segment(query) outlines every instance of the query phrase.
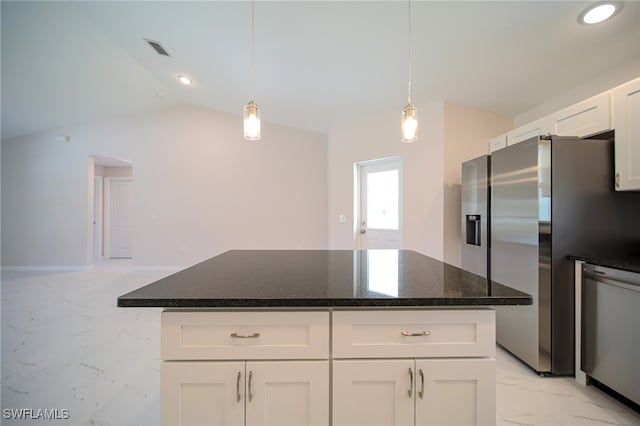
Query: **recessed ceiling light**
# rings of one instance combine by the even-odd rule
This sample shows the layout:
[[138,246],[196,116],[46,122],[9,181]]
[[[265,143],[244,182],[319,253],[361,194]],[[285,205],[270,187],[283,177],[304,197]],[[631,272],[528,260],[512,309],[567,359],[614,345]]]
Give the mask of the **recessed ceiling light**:
[[594,24],[602,22],[612,17],[615,13],[619,11],[622,5],[622,2],[599,2],[590,6],[579,15],[578,21],[582,24]]
[[187,85],[191,85],[192,83],[192,79],[184,75],[180,75],[179,74],[178,79],[182,84]]

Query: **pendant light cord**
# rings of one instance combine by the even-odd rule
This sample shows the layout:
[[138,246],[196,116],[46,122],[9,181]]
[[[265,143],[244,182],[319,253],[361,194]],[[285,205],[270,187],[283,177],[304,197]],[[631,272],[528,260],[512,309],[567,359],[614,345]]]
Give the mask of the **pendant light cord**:
[[408,0],[408,46],[409,50],[408,55],[409,59],[408,82],[408,103],[411,104],[411,95],[412,73],[412,37],[411,14],[411,0]]
[[255,34],[254,25],[254,18],[255,0],[252,0],[251,21],[251,95],[251,102],[254,98],[254,88],[255,58],[255,51],[254,32]]

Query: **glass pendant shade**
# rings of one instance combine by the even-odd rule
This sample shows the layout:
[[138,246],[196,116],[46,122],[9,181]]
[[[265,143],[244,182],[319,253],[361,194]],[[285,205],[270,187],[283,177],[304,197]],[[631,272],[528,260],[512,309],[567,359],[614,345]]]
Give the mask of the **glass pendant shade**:
[[402,112],[401,121],[401,133],[402,137],[401,140],[406,143],[416,141],[418,138],[418,132],[417,109],[410,103],[405,106]]
[[245,107],[244,110],[244,138],[248,140],[261,140],[261,133],[260,112],[259,108],[252,99]]

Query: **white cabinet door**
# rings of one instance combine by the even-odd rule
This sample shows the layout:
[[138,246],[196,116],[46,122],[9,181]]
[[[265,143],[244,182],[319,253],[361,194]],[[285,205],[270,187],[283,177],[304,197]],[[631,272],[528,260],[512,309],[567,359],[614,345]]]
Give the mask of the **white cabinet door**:
[[613,89],[613,126],[615,130],[615,158],[616,180],[615,184],[616,190],[640,190],[640,78]]
[[414,360],[360,360],[346,361],[333,361],[333,426],[414,426]]
[[489,140],[489,153],[491,153],[498,150],[506,147],[507,145],[507,134],[503,134],[498,136],[497,136]]
[[547,116],[510,131],[507,134],[507,145],[509,146],[537,136],[545,135],[551,133],[551,128],[548,115]]
[[416,360],[416,426],[435,425],[441,426],[448,425],[495,425],[495,359],[433,359],[433,360]]
[[578,103],[555,113],[551,115],[551,133],[555,135],[564,136],[574,136],[583,137],[595,134],[611,129],[610,94],[606,92]]
[[329,370],[328,361],[292,361],[288,362],[248,362],[246,368],[246,396],[246,426],[264,426],[268,425],[289,426],[325,426],[329,424]]
[[162,365],[161,378],[161,425],[166,426],[200,426],[205,425],[218,426],[244,426],[245,400],[244,396],[245,362],[166,362]]

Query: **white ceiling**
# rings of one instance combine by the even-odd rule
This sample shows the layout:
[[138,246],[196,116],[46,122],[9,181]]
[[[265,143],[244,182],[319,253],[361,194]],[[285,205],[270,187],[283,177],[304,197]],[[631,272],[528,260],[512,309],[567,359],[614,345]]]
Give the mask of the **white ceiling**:
[[[12,2],[2,1],[2,138],[176,104],[190,103],[239,114],[250,97],[250,2]],[[577,17],[590,1],[412,2],[414,48],[413,101],[418,104],[441,99],[511,115],[518,114],[562,92],[640,57],[640,2],[625,2],[622,11],[609,21],[595,26],[578,25]],[[354,113],[363,114],[402,108],[406,102],[407,66],[407,1],[376,2],[256,2],[255,6],[256,59],[255,100],[261,107],[263,120],[324,132]],[[172,56],[159,56],[142,39],[159,40]],[[181,86],[175,78],[182,72],[195,80],[192,87]]]

